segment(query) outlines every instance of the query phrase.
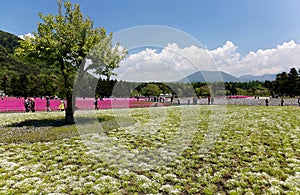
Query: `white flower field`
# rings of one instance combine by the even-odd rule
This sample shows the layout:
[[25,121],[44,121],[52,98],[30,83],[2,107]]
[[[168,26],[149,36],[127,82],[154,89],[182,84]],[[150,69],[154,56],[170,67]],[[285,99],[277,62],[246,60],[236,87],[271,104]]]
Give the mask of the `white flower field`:
[[[228,106],[183,106],[110,110],[86,111],[76,112],[76,125],[63,126],[64,112],[6,113],[0,113],[0,194],[180,194],[300,194],[300,107]],[[212,117],[215,108],[225,111],[222,115],[216,114]],[[219,127],[213,124],[220,122]]]

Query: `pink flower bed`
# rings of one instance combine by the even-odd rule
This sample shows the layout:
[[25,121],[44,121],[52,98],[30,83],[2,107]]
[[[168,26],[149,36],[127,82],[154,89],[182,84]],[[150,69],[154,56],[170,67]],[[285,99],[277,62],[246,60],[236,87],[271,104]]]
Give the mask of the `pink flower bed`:
[[232,96],[228,96],[228,98],[251,98],[252,96],[238,95],[230,95]]
[[[139,99],[139,101],[138,102],[136,98],[105,98],[102,100],[98,100],[98,105],[99,109],[123,108],[146,107],[152,106],[156,103],[151,102],[148,102],[143,99]],[[4,100],[0,99],[0,112],[25,112],[24,102],[24,98],[19,99],[15,97],[5,97]],[[76,101],[76,105],[77,109],[82,110],[90,110],[94,109],[94,99],[92,98],[78,98]],[[35,105],[36,111],[46,111],[46,99],[36,98],[35,99]],[[60,100],[51,100],[50,102],[50,106],[53,111],[59,110],[58,109],[60,103]],[[160,107],[164,104],[159,104]]]
[[[19,99],[15,97],[6,97],[2,100],[1,98],[0,101],[0,112],[25,112],[24,102],[24,98],[21,98]],[[35,107],[36,111],[46,111],[46,99],[35,98]],[[60,100],[51,100],[51,109],[54,110],[58,110],[58,107],[60,103]]]

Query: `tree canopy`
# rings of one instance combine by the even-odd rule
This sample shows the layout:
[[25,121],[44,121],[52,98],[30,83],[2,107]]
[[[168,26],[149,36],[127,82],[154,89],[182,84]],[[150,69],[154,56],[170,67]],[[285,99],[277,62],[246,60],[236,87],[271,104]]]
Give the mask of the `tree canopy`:
[[95,74],[104,75],[108,77],[112,75],[114,69],[118,67],[119,62],[125,57],[126,51],[119,49],[119,45],[113,46],[111,42],[112,37],[112,33],[107,35],[105,28],[94,28],[92,20],[88,17],[84,17],[78,4],[74,4],[74,6],[69,2],[58,1],[58,14],[53,16],[52,14],[46,15],[39,13],[39,15],[42,21],[38,25],[37,32],[34,32],[34,37],[25,37],[25,40],[21,41],[20,46],[14,51],[18,56],[22,57],[30,62],[38,60],[46,64],[50,68],[54,66],[59,68],[61,74],[64,92],[67,100],[66,119],[66,123],[73,123],[74,121],[73,115],[74,111],[75,99],[73,95],[76,88],[76,81],[82,79],[89,69],[85,65],[87,56],[91,57],[90,69],[93,69]]

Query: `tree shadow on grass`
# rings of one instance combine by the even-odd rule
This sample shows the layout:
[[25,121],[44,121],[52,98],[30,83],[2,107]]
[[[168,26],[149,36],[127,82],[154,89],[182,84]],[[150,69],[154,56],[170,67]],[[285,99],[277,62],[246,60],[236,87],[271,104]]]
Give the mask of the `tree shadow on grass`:
[[[24,121],[19,122],[10,124],[5,126],[6,127],[48,127],[57,127],[68,126],[70,125],[66,124],[64,118],[58,118],[56,119],[27,119]],[[99,123],[111,120],[115,119],[114,118],[110,116],[104,116],[102,117],[95,118],[87,117],[77,117],[76,119],[76,123],[83,124],[88,124],[93,122],[98,121]]]
[[31,119],[20,122],[14,123],[13,123],[6,126],[7,127],[59,127],[64,126],[66,125],[64,119]]
[[[105,132],[109,131],[114,128],[118,125],[115,120],[113,116],[102,116],[97,118],[85,117],[76,117],[76,121],[75,125],[66,125],[64,119],[65,118],[41,119],[33,119],[25,120],[21,122],[11,124],[4,127],[4,129],[0,129],[0,143],[27,143],[42,142],[46,142],[68,138],[76,137],[81,134],[92,133],[99,133],[98,129],[93,127],[98,124],[109,124],[107,129],[105,129]],[[83,125],[87,128],[82,128],[85,130],[79,132],[78,128],[76,127],[77,123],[80,125]]]

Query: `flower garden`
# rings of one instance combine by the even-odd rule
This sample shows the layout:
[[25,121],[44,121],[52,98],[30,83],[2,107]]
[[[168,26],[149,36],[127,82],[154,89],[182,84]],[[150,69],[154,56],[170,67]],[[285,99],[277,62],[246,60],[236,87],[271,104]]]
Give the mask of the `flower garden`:
[[[124,105],[131,108],[138,107],[147,107],[152,106],[153,102],[147,102],[142,99],[141,98],[138,102],[136,98],[104,98],[103,100],[99,101],[99,109],[109,109],[113,107],[116,108],[120,108],[124,107]],[[0,99],[0,112],[25,112],[24,103],[24,99],[22,98],[19,99],[15,97],[5,97],[4,99]],[[92,98],[77,98],[76,105],[77,108],[81,110],[90,110],[94,109],[94,99]],[[46,111],[46,99],[36,98],[35,99],[35,106],[37,111]],[[55,100],[51,100],[50,106],[53,111],[58,110],[59,105],[61,100],[57,99],[53,99]]]
[[[63,112],[11,113],[0,113],[0,194],[151,194],[296,194],[300,194],[300,124],[299,107],[294,107],[216,106],[201,105],[203,106],[183,106],[119,109],[105,109],[94,111],[77,111],[76,115],[80,125],[63,126]],[[164,147],[173,138],[176,133],[181,132],[181,127],[187,135],[193,131],[192,138],[181,151],[178,155],[173,156],[166,151],[165,155],[173,157],[164,163],[148,168],[139,168],[135,162],[142,162],[146,164],[152,162],[159,162],[163,157],[150,152]],[[110,162],[101,155],[97,155],[92,151],[102,148],[99,132],[94,131],[90,118],[95,118],[108,138],[115,141],[113,147],[121,146],[127,150],[121,150],[117,153],[110,153],[112,160],[122,157],[129,160],[125,163],[133,162],[133,166],[120,166],[115,162]],[[226,111],[221,131],[217,133],[210,149],[205,153],[200,152],[207,132],[212,131],[209,125],[212,108],[220,108]],[[138,151],[148,151],[152,154],[150,159],[140,159],[148,156],[134,156]],[[129,125],[121,122],[127,112],[132,119]],[[190,109],[183,118],[179,116],[183,109]],[[158,121],[160,121],[158,127],[152,124]],[[195,114],[194,109],[198,109],[199,113]],[[96,145],[90,146],[93,140]],[[192,123],[196,125],[189,126]]]

